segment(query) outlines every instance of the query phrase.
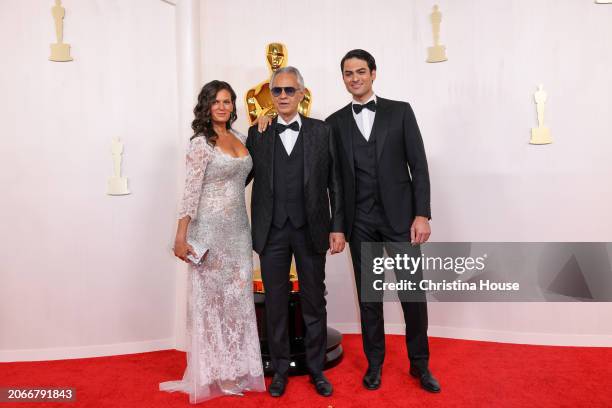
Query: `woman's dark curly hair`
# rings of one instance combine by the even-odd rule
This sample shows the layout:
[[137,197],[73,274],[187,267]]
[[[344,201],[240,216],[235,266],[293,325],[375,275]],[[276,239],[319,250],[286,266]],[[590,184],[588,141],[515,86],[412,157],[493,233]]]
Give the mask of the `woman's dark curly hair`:
[[230,114],[230,119],[226,124],[226,128],[230,129],[233,122],[237,119],[236,110],[236,94],[230,85],[225,81],[214,80],[204,85],[198,96],[198,102],[194,109],[195,118],[191,126],[195,134],[189,139],[192,140],[196,137],[200,136],[204,136],[209,144],[214,146],[218,137],[214,130],[211,115],[211,105],[215,102],[218,92],[222,90],[226,90],[230,93],[233,106],[233,110]]

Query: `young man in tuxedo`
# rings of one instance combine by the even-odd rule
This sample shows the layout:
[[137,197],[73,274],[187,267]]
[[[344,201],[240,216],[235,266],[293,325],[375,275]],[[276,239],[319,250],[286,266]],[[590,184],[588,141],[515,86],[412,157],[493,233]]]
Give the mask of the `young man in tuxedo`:
[[304,81],[295,67],[285,67],[273,72],[270,82],[270,90],[278,116],[262,134],[255,125],[250,128],[246,144],[253,161],[253,168],[247,182],[254,178],[251,203],[253,248],[259,254],[265,298],[268,344],[275,373],[268,392],[276,398],[284,394],[287,383],[290,358],[288,326],[289,275],[292,257],[295,256],[300,289],[300,301],[305,328],[306,364],[317,392],[324,396],[332,395],[332,386],[323,373],[326,350],[327,330],[325,288],[325,265],[327,248],[332,254],[342,252],[345,245],[341,178],[335,143],[329,126],[322,121],[302,116],[298,112],[298,105],[304,97]]
[[[371,258],[383,256],[383,246],[391,256],[403,242],[420,254],[418,245],[427,241],[430,235],[430,185],[425,149],[413,111],[408,103],[385,99],[375,95],[372,86],[376,76],[376,65],[373,56],[366,51],[357,49],[348,52],[341,60],[341,72],[347,91],[354,97],[351,103],[329,116],[326,121],[331,127],[337,142],[342,172],[344,195],[345,234],[350,246],[359,301],[364,352],[368,361],[368,368],[363,378],[363,385],[369,390],[380,388],[385,351],[385,339],[382,300],[367,299],[362,288],[362,261],[366,272],[372,273]],[[440,385],[428,369],[429,362],[427,305],[422,296],[421,301],[401,301],[406,327],[406,341],[410,364],[410,374],[419,379],[423,389],[432,392],[440,392]],[[362,242],[372,246],[367,256],[362,253]],[[422,276],[421,270],[416,276]]]

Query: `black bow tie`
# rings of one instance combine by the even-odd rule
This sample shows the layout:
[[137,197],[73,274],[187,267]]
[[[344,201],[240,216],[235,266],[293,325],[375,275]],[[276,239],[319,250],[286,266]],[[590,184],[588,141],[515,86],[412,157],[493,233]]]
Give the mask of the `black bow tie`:
[[296,121],[295,121],[288,125],[284,125],[279,123],[276,123],[275,128],[278,134],[283,133],[286,129],[290,129],[298,132],[300,127],[298,122]]
[[364,105],[352,103],[354,104],[352,106],[355,113],[355,114],[359,114],[364,109],[362,108],[366,108],[373,112],[377,111],[376,110],[376,101],[372,100]]

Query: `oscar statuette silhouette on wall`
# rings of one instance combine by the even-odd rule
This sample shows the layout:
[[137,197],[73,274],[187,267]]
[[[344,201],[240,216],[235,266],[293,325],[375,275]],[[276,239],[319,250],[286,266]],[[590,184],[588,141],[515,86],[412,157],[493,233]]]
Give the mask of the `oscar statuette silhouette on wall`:
[[544,90],[542,84],[540,84],[537,91],[535,92],[534,97],[536,105],[538,125],[538,128],[531,128],[531,135],[530,144],[534,144],[538,145],[545,144],[549,144],[553,142],[551,137],[549,128],[544,126],[544,116],[545,106],[547,99],[547,94]]
[[439,10],[439,6],[434,4],[430,19],[432,27],[434,44],[432,47],[428,47],[428,53],[427,62],[432,63],[447,61],[446,50],[445,46],[440,44],[440,27],[442,19],[442,14]]
[[51,49],[51,53],[49,60],[57,62],[66,62],[74,60],[70,55],[70,45],[63,43],[63,33],[64,27],[63,22],[65,15],[65,10],[61,4],[61,0],[56,0],[55,3],[51,10],[55,25],[56,37],[57,43],[50,45]]
[[114,137],[112,141],[112,145],[111,149],[113,161],[113,176],[108,179],[107,190],[107,195],[126,195],[130,194],[128,187],[128,181],[126,177],[121,177],[121,164],[123,149],[123,145],[117,137]]

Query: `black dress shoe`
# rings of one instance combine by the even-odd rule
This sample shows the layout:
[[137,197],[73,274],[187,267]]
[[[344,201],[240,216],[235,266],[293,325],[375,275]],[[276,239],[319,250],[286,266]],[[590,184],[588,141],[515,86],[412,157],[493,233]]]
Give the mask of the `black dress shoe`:
[[287,375],[274,374],[272,381],[269,388],[269,392],[272,397],[279,397],[283,395],[285,391],[288,380]]
[[441,390],[439,383],[433,376],[429,370],[421,371],[414,368],[410,368],[410,375],[414,377],[419,379],[421,387],[427,391],[434,393],[439,393]]
[[363,384],[366,389],[371,390],[375,390],[379,388],[381,384],[382,367],[372,368],[369,367],[365,374],[363,378]]
[[331,396],[333,391],[333,387],[327,378],[321,373],[316,375],[311,375],[311,381],[315,386],[317,393],[322,396],[327,397]]

